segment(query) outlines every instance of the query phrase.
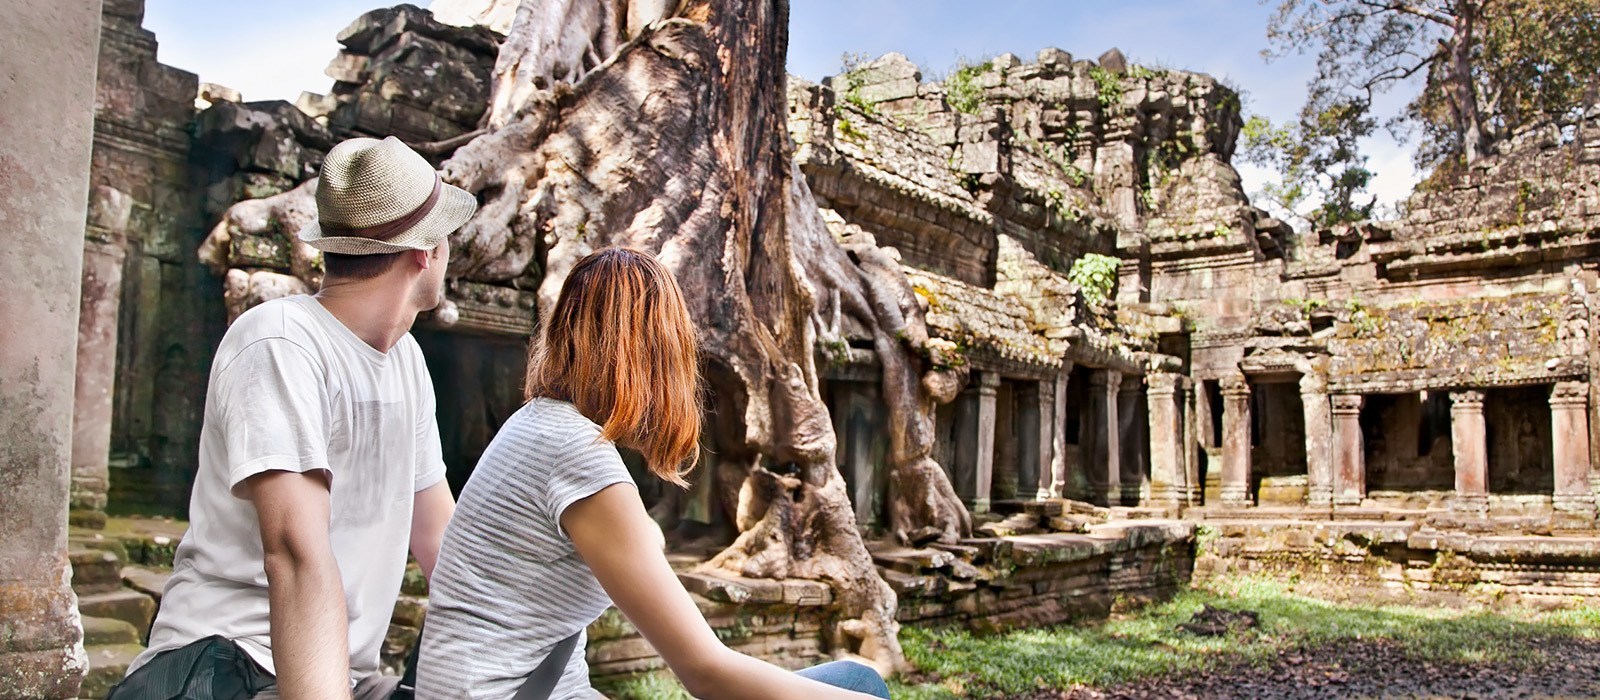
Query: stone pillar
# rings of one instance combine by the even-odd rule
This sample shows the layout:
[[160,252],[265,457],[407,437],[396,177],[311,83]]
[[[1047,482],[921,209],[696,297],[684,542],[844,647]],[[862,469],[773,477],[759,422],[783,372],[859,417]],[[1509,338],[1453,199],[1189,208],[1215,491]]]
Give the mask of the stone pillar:
[[0,128],[6,143],[0,150],[0,177],[8,191],[0,200],[0,228],[6,244],[0,251],[0,375],[0,438],[5,446],[0,465],[0,697],[56,700],[77,697],[86,663],[67,554],[67,522],[70,493],[73,396],[84,227],[88,197],[101,5],[100,1],[10,0],[0,4],[0,46],[4,50],[7,77],[0,82]]
[[972,503],[975,512],[982,513],[989,510],[992,489],[995,446],[996,414],[996,396],[1000,378],[998,374],[988,371],[980,373],[978,389],[978,407],[975,486]]
[[1121,479],[1121,454],[1118,411],[1118,401],[1122,379],[1121,373],[1115,370],[1101,369],[1092,373],[1090,394],[1099,418],[1095,425],[1101,433],[1094,441],[1095,450],[1092,467],[1101,471],[1100,496],[1107,505],[1120,505],[1122,492]]
[[1065,362],[1054,383],[1052,421],[1052,446],[1050,468],[1051,478],[1050,497],[1059,498],[1065,497],[1067,476],[1069,468],[1067,452],[1067,428],[1066,424],[1069,382],[1074,364],[1070,362]]
[[1041,381],[1036,392],[1037,412],[1039,422],[1038,439],[1038,476],[1035,495],[1035,500],[1044,500],[1052,498],[1053,485],[1055,481],[1054,466],[1056,462],[1057,436],[1062,419],[1055,413],[1059,402],[1057,385],[1065,381],[1064,376],[1057,381]]
[[1154,373],[1145,376],[1149,406],[1148,415],[1148,428],[1150,439],[1151,486],[1150,499],[1154,504],[1173,506],[1186,501],[1188,496],[1187,465],[1183,448],[1183,423],[1179,397],[1179,375],[1171,373]]
[[1359,505],[1365,496],[1365,483],[1364,440],[1360,424],[1360,413],[1364,400],[1364,396],[1353,394],[1336,394],[1331,396],[1331,411],[1333,418],[1334,484],[1333,505]]
[[1118,424],[1121,453],[1121,503],[1126,504],[1139,504],[1147,495],[1146,475],[1144,465],[1148,449],[1147,418],[1141,409],[1141,401],[1143,390],[1143,379],[1139,376],[1124,376],[1118,396]]
[[1202,492],[1202,486],[1200,476],[1200,457],[1202,450],[1198,403],[1204,400],[1201,389],[1201,384],[1185,377],[1182,382],[1181,404],[1183,412],[1182,423],[1182,438],[1185,481],[1186,489],[1183,497],[1185,505],[1197,505]]
[[1557,510],[1593,513],[1596,507],[1589,481],[1590,452],[1588,416],[1588,386],[1585,381],[1557,382],[1553,388],[1550,400],[1552,420],[1552,438],[1554,481],[1553,505]]
[[1224,506],[1247,506],[1251,504],[1251,390],[1246,377],[1236,376],[1223,381],[1222,388],[1223,400],[1223,458],[1220,497]]
[[1308,481],[1308,504],[1314,506],[1327,506],[1332,502],[1333,480],[1333,445],[1331,409],[1326,378],[1316,371],[1304,373],[1299,383],[1304,417]]
[[132,199],[122,192],[102,185],[92,192],[84,251],[78,331],[72,454],[71,521],[80,526],[103,528],[109,480],[109,460],[117,348],[118,320],[122,290],[122,274],[126,253],[124,233],[131,215]]
[[1486,426],[1484,414],[1484,392],[1473,390],[1451,391],[1452,444],[1455,472],[1455,492],[1452,505],[1458,509],[1482,513],[1487,510],[1487,459]]

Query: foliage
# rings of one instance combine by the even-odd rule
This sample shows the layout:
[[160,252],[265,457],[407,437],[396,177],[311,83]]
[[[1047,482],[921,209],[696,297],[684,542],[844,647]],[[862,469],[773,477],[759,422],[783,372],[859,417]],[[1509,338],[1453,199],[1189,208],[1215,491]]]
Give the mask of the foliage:
[[1376,124],[1354,104],[1342,103],[1303,113],[1297,122],[1278,125],[1259,115],[1249,117],[1241,132],[1241,157],[1243,161],[1262,166],[1274,172],[1277,179],[1268,181],[1252,197],[1262,203],[1277,216],[1312,227],[1326,227],[1370,218],[1377,200],[1365,191],[1374,174],[1366,168],[1366,158],[1357,148],[1358,140],[1372,133]]
[[1532,125],[1571,123],[1594,98],[1600,64],[1600,4],[1592,0],[1417,0],[1405,3],[1374,0],[1280,0],[1268,30],[1269,57],[1316,50],[1318,71],[1311,83],[1301,122],[1333,109],[1354,112],[1336,121],[1356,139],[1375,122],[1372,107],[1377,96],[1398,87],[1417,91],[1406,110],[1387,121],[1396,133],[1413,130],[1422,137],[1416,156],[1419,167],[1451,166],[1472,162],[1488,152],[1492,144]]
[[685,690],[677,679],[669,672],[663,671],[636,676],[603,688],[607,696],[621,700],[692,700],[692,696]]
[[1371,337],[1377,335],[1379,328],[1379,321],[1373,312],[1362,302],[1358,299],[1353,298],[1347,301],[1346,310],[1348,314],[1348,321],[1355,337]]
[[1074,262],[1067,279],[1079,287],[1086,301],[1093,305],[1101,304],[1109,299],[1117,281],[1117,273],[1120,262],[1117,258],[1093,253],[1086,253]]
[[1092,66],[1089,70],[1089,76],[1096,85],[1098,102],[1104,108],[1108,109],[1121,102],[1123,95],[1123,86],[1119,76],[1098,66]]
[[[896,685],[893,696],[907,698],[983,697],[1037,693],[1040,688],[1065,689],[1080,684],[1102,687],[1175,672],[1225,669],[1235,664],[1266,664],[1288,648],[1314,648],[1343,640],[1391,640],[1425,661],[1537,665],[1543,657],[1536,640],[1557,637],[1600,638],[1600,608],[1588,607],[1550,613],[1477,606],[1430,608],[1390,605],[1334,604],[1297,593],[1291,585],[1262,578],[1232,578],[1212,581],[1205,588],[1186,591],[1167,602],[1100,625],[1019,630],[1006,634],[980,637],[959,629],[902,628],[901,637],[909,661],[938,680],[914,685]],[[1261,627],[1216,637],[1195,636],[1177,629],[1206,604],[1227,609],[1247,609],[1260,612]]]
[[1314,312],[1327,306],[1327,301],[1322,299],[1289,298],[1283,300],[1283,303],[1295,309],[1303,316],[1308,316]]
[[855,126],[848,118],[841,116],[835,120],[835,127],[839,134],[844,138],[858,142],[863,142],[868,139],[868,135]]
[[977,77],[993,68],[993,60],[984,60],[973,64],[964,57],[958,60],[957,66],[951,73],[944,83],[948,101],[954,109],[962,113],[976,115],[981,104],[982,91],[977,82]]

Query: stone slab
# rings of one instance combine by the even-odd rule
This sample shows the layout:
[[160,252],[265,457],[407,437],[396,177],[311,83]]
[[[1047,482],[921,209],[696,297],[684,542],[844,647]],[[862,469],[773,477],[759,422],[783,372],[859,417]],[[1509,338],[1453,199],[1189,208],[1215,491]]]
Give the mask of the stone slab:
[[128,667],[139,654],[146,648],[138,644],[116,644],[114,645],[89,646],[87,650],[89,665],[80,693],[80,698],[104,698],[115,684],[123,679]]
[[83,641],[86,646],[98,646],[128,644],[135,644],[139,643],[140,633],[133,626],[126,621],[103,617],[83,616],[82,621],[84,634]]
[[150,597],[159,605],[167,582],[171,575],[171,571],[154,569],[138,566],[129,566],[122,569],[121,574],[122,584],[129,588]]
[[122,589],[114,592],[92,594],[87,596],[80,597],[78,607],[81,614],[85,616],[104,617],[123,621],[131,625],[140,632],[141,639],[147,633],[156,611],[155,601],[148,596],[133,590]]

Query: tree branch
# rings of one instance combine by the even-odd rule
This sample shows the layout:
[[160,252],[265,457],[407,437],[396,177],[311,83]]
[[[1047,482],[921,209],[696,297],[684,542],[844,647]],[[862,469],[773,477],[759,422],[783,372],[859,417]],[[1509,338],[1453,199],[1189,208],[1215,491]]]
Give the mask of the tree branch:
[[1383,2],[1379,0],[1357,0],[1361,5],[1379,10],[1396,12],[1409,15],[1449,27],[1454,27],[1454,14],[1445,10],[1432,10],[1400,2]]

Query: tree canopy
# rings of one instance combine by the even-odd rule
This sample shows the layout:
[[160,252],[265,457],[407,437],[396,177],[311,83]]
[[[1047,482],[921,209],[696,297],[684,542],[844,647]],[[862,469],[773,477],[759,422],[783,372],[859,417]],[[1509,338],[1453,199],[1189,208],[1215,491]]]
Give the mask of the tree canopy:
[[[1268,28],[1267,58],[1316,51],[1317,71],[1297,121],[1277,126],[1257,116],[1245,131],[1245,159],[1275,169],[1283,179],[1266,190],[1270,200],[1293,211],[1315,196],[1321,203],[1305,217],[1319,225],[1370,217],[1373,201],[1363,190],[1372,177],[1356,144],[1381,126],[1417,138],[1416,164],[1423,169],[1449,172],[1478,160],[1513,135],[1533,127],[1570,125],[1595,103],[1600,76],[1600,0],[1275,0],[1278,5]],[[1405,109],[1394,115],[1374,114],[1375,98],[1396,88],[1416,91]]]

